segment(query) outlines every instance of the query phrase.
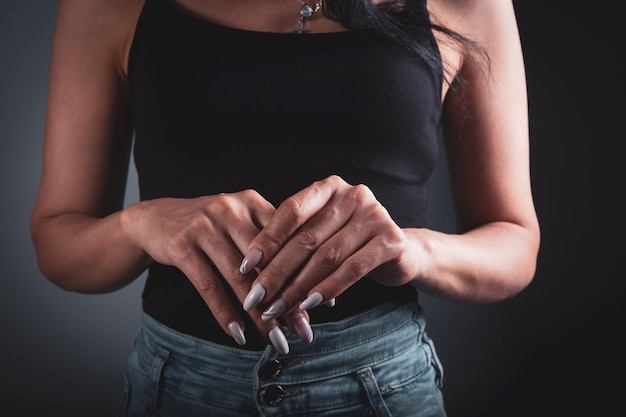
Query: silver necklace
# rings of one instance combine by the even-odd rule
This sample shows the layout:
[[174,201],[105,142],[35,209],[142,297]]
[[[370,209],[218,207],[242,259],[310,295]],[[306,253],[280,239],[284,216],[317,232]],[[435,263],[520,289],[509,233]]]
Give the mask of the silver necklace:
[[314,4],[311,5],[302,0],[298,0],[302,5],[299,11],[300,17],[297,22],[298,27],[292,31],[295,33],[301,33],[299,34],[307,33],[311,31],[307,23],[310,18],[322,7],[323,0],[316,0]]

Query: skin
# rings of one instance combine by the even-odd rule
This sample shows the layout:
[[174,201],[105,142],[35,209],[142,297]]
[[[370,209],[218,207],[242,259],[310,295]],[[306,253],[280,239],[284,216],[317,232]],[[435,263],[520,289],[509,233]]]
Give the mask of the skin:
[[[143,3],[139,0],[61,0],[52,51],[42,179],[30,229],[43,275],[66,290],[87,293],[106,293],[126,286],[155,261],[180,268],[194,285],[228,335],[230,322],[244,326],[237,308],[229,302],[211,264],[218,268],[242,302],[252,287],[259,283],[266,293],[248,312],[264,336],[283,322],[307,340],[308,314],[297,306],[311,294],[320,293],[324,303],[336,297],[364,275],[386,285],[409,284],[421,291],[461,302],[495,302],[513,296],[526,287],[534,276],[540,235],[530,187],[526,85],[522,54],[511,0],[429,0],[429,10],[443,24],[477,41],[489,55],[489,63],[468,55],[437,34],[444,62],[449,74],[461,74],[469,87],[460,95],[450,93],[447,82],[442,87],[445,141],[459,230],[455,235],[432,230],[399,228],[365,185],[349,184],[337,176],[327,177],[305,188],[275,208],[254,190],[189,199],[164,198],[122,207],[132,138],[127,70],[128,54],[136,21]],[[295,25],[294,0],[175,0],[186,11],[225,25],[260,31],[291,32]],[[315,32],[344,30],[318,14],[308,25]],[[245,255],[261,251],[262,257],[243,274],[239,269]]]

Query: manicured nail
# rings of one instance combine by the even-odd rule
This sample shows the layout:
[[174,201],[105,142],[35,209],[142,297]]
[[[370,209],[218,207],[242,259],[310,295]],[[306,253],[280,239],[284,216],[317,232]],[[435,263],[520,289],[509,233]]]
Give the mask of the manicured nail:
[[256,267],[262,257],[262,253],[259,249],[254,248],[245,256],[241,264],[239,269],[242,274],[246,274]]
[[289,353],[289,347],[288,342],[282,330],[278,327],[274,327],[269,333],[269,338],[272,344],[280,353],[285,355]]
[[263,312],[261,317],[263,321],[268,321],[278,316],[284,312],[287,306],[286,300],[281,298],[272,304],[267,310]]
[[246,341],[245,336],[241,327],[239,323],[235,321],[233,321],[228,324],[228,328],[232,337],[238,344],[242,346],[246,344]]
[[303,315],[299,315],[297,319],[294,322],[294,328],[296,332],[300,337],[304,341],[307,343],[311,343],[313,340],[313,332],[311,327],[309,323]]
[[319,292],[315,292],[305,299],[299,306],[300,310],[308,310],[315,307],[321,303],[323,299],[323,295]]
[[337,299],[333,298],[326,303],[327,306],[332,308],[333,307],[336,305],[336,300]]
[[263,299],[266,293],[265,289],[260,283],[256,283],[252,288],[244,300],[243,307],[245,311],[248,311],[260,303]]

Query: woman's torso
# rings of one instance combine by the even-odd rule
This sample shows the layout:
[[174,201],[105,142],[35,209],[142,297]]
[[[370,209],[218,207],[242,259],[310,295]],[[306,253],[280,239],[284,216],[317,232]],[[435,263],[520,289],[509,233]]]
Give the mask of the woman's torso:
[[[135,134],[134,156],[140,183],[141,198],[190,197],[254,188],[275,205],[305,186],[334,173],[351,183],[366,183],[401,227],[424,227],[427,205],[427,182],[437,159],[437,136],[441,111],[441,78],[401,48],[377,35],[373,30],[339,31],[333,22],[318,26],[319,31],[304,35],[229,27],[189,8],[194,2],[186,1],[185,9],[165,0],[148,0],[139,19],[129,54],[128,74],[134,106]],[[177,268],[155,264],[150,269],[144,293],[144,311],[176,330],[224,344],[233,345],[187,279]],[[341,296],[335,309],[319,308],[311,311],[311,322],[338,320],[394,298],[411,297],[412,288],[385,287],[363,279]],[[260,349],[264,344],[259,335],[249,335],[248,349]],[[431,35],[422,41],[435,43]]]

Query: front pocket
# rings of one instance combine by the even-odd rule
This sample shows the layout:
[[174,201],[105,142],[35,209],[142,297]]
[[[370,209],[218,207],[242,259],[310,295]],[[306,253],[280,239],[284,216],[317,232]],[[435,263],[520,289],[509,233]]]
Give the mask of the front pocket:
[[439,387],[440,379],[440,372],[438,364],[433,358],[431,348],[427,343],[417,343],[401,354],[385,361],[360,370],[358,376],[366,390],[372,409],[380,416],[409,417],[441,417],[446,415],[443,404],[443,397]]

